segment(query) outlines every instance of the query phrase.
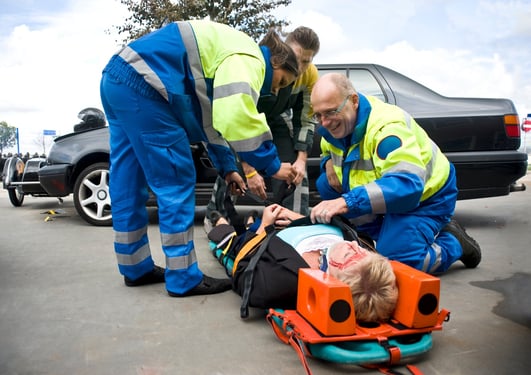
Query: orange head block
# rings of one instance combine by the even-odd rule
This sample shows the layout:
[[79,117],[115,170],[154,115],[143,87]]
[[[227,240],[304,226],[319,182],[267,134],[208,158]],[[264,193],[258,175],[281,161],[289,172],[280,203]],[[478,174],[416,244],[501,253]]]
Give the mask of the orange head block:
[[309,269],[299,269],[298,286],[297,311],[303,317],[316,329],[322,334],[326,336],[353,335],[356,330],[356,324],[354,308],[350,288],[344,283],[319,270]]
[[399,294],[396,308],[393,315],[393,319],[410,328],[423,328],[433,326],[437,323],[440,292],[440,279],[434,276],[428,274],[396,261],[391,261],[396,278]]

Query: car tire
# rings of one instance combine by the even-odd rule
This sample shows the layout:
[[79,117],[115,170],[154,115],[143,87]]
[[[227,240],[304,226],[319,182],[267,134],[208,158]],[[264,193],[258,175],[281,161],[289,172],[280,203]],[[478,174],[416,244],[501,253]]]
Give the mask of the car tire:
[[76,180],[73,193],[74,203],[76,210],[83,219],[90,224],[97,226],[108,226],[112,225],[111,203],[109,192],[109,163],[103,162],[90,165],[82,171]]
[[20,207],[23,203],[24,199],[24,194],[19,192],[17,188],[13,189],[8,189],[8,194],[11,204],[16,207]]

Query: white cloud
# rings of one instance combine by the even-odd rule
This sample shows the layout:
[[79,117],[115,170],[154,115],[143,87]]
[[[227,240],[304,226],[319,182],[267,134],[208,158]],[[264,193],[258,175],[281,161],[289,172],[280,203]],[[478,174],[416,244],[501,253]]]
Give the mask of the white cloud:
[[310,10],[295,14],[290,18],[291,24],[288,31],[300,26],[306,26],[311,25],[311,28],[318,34],[320,43],[320,51],[315,61],[330,62],[325,60],[330,56],[336,56],[338,51],[342,50],[349,41],[349,39],[342,25],[338,24],[333,17],[327,16],[315,11]]
[[386,66],[410,77],[443,95],[450,96],[504,97],[513,99],[521,118],[531,111],[531,51],[528,47],[531,43],[531,1],[515,1],[507,2],[483,0],[479,1],[411,1],[395,0],[384,2],[376,0],[367,0],[362,3],[343,0],[331,2],[293,0],[292,5],[279,12],[290,20],[293,27],[305,25],[314,29],[321,39],[321,50],[315,59],[315,63],[376,63]]
[[[315,59],[315,63],[377,63],[399,71],[445,96],[506,97],[513,100],[521,117],[531,112],[531,1],[515,0],[510,2],[487,0],[462,1],[454,0],[389,0],[366,0],[362,2],[347,0],[294,0],[288,7],[279,9],[277,13],[291,21],[292,27],[303,25],[313,28],[319,35],[322,49]],[[0,15],[0,120],[21,129],[21,151],[42,151],[33,141],[45,129],[55,130],[61,134],[69,132],[77,121],[77,113],[85,107],[100,107],[99,84],[102,69],[117,47],[116,36],[107,35],[104,31],[123,23],[127,12],[118,0],[76,0],[42,1],[21,0],[19,8],[31,9],[23,13]]]
[[88,2],[74,2],[72,8],[63,11],[55,17],[37,18],[29,18],[12,29],[9,34],[0,36],[0,80],[4,89],[0,91],[0,120],[5,121],[12,126],[18,127],[21,141],[20,152],[42,152],[42,147],[34,142],[41,137],[43,129],[56,130],[57,134],[65,134],[71,131],[74,124],[78,122],[77,113],[85,107],[101,107],[99,95],[99,81],[101,77],[101,71],[110,57],[118,47],[114,37],[105,33],[113,25],[121,23],[125,13],[120,3],[103,0]]

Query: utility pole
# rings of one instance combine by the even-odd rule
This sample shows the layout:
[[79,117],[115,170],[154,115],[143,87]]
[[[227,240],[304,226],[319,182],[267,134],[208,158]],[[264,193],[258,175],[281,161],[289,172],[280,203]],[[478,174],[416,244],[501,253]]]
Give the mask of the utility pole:
[[20,154],[20,150],[19,133],[19,129],[17,126],[16,130],[16,134],[17,150],[17,154]]

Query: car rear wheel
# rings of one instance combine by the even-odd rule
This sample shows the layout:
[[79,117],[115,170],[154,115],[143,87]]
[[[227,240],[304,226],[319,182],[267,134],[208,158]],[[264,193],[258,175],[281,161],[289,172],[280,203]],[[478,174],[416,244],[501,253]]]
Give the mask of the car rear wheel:
[[87,167],[81,172],[76,181],[74,188],[74,204],[78,213],[84,220],[93,225],[100,226],[108,226],[112,225],[111,203],[109,192],[109,163],[97,163]]
[[17,188],[13,189],[8,189],[8,194],[10,201],[11,202],[13,206],[17,207],[21,206],[24,200],[24,194],[20,192]]

